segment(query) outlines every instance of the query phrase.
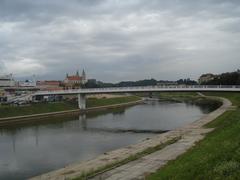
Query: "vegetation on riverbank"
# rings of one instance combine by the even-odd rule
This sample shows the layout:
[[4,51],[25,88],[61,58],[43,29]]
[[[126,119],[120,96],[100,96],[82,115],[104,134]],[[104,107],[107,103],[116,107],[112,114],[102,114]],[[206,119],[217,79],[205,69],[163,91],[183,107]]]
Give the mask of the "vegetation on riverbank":
[[158,93],[154,93],[160,98],[179,98],[177,99],[183,98],[181,99],[192,98],[198,96],[200,96],[195,92],[160,92]]
[[63,111],[76,109],[77,107],[76,105],[69,102],[56,102],[52,103],[39,103],[23,106],[1,106],[0,109],[0,118],[9,117],[19,116],[36,114]]
[[154,96],[158,98],[159,98],[160,101],[167,101],[180,102],[184,102],[189,104],[193,104],[204,108],[205,107],[207,106],[210,107],[210,111],[212,111],[221,106],[222,103],[219,100],[207,97],[204,97],[195,92],[162,92],[160,93],[155,93]]
[[[41,103],[37,103],[29,105],[23,106],[10,106],[8,105],[0,106],[0,118],[10,117],[28,115],[46,113],[64,111],[78,109],[78,107],[77,102],[63,101],[61,102]],[[125,103],[140,100],[140,98],[135,96],[122,96],[124,97],[104,98],[99,99],[93,98],[87,99],[87,107],[93,107],[111,105]]]
[[170,162],[165,166],[157,172],[146,178],[150,180],[165,179],[238,179],[240,176],[240,110],[239,106],[240,104],[240,93],[204,93],[207,95],[220,96],[229,98],[233,103],[233,105],[238,106],[237,110],[230,110],[226,112],[218,118],[212,122],[205,126],[208,128],[215,128],[215,130],[207,135],[204,139],[186,153],[182,155],[175,160]]
[[103,106],[110,105],[125,103],[137,101],[142,99],[141,98],[136,96],[124,96],[122,97],[106,98],[96,99],[98,98],[89,98],[87,101],[87,106],[88,108],[93,107]]
[[224,97],[228,99],[232,102],[234,106],[236,106],[240,107],[240,93],[238,92],[223,92],[225,93],[221,92],[204,92],[203,94],[207,96],[213,96]]
[[155,96],[161,100],[166,101],[164,100],[179,102],[193,102],[200,99],[206,99],[206,98],[199,95],[195,92],[162,92],[158,93],[155,93],[154,96]]

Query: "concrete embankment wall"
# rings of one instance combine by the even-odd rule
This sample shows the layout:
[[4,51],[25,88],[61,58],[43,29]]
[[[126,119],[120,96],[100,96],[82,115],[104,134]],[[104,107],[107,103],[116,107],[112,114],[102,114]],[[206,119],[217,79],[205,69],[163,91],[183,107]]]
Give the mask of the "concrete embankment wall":
[[3,118],[0,118],[0,126],[5,126],[14,124],[18,124],[23,123],[28,121],[30,122],[37,118],[38,119],[54,116],[56,116],[68,114],[81,114],[90,112],[95,111],[111,109],[120,107],[124,107],[131,106],[137,104],[143,103],[143,100],[139,100],[139,101],[130,102],[118,104],[110,105],[95,107],[87,108],[83,110],[79,109],[73,110],[63,111],[47,113],[35,114],[31,115],[19,116]]

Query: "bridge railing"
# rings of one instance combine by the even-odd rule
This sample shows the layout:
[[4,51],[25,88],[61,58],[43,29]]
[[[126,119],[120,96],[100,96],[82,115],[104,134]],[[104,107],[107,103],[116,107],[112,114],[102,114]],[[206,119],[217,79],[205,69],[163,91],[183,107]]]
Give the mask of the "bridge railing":
[[162,85],[157,85],[155,86],[143,86],[125,87],[114,87],[100,88],[96,88],[70,89],[66,90],[50,91],[39,91],[36,93],[37,95],[46,94],[55,94],[53,93],[60,94],[67,94],[82,93],[93,92],[112,91],[137,90],[144,90],[163,89],[177,89],[175,88],[182,89],[197,89],[195,88],[202,89],[212,89],[212,88],[216,89],[220,88],[239,89],[240,87],[240,85],[168,85],[170,86]]
[[202,89],[209,88],[240,88],[240,85],[175,85],[167,86],[161,85],[157,85],[155,86],[141,86],[125,87],[116,87],[100,88],[93,88],[85,89],[81,89],[81,91],[88,91],[111,90],[118,90],[135,89],[158,89],[162,88],[166,89],[177,88],[204,88]]
[[159,85],[157,86],[143,86],[125,87],[117,87],[99,88],[92,88],[86,89],[72,90],[71,92],[75,91],[77,92],[81,91],[82,92],[91,92],[106,91],[129,90],[140,90],[157,89],[173,89],[177,88],[188,89],[193,88],[191,89],[199,88],[203,89],[216,88],[240,88],[240,86],[238,85],[233,85],[235,86],[229,85],[195,85],[189,86],[191,85],[187,85],[163,86]]

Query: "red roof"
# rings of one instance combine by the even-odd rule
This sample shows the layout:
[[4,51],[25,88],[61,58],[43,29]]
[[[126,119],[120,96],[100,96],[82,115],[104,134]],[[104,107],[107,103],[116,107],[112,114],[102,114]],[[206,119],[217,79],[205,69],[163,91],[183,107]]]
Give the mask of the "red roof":
[[44,89],[44,90],[51,91],[55,91],[64,89],[61,87],[49,87]]
[[52,80],[54,81],[39,81],[38,80],[37,85],[46,85],[59,86],[60,85],[60,81],[56,81]]
[[67,79],[71,81],[80,81],[81,79],[81,77],[79,76],[68,76]]

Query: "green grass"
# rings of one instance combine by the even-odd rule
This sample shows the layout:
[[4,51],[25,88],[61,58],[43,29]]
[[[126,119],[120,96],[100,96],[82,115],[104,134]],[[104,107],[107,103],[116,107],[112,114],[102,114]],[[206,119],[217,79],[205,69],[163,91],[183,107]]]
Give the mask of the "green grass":
[[199,98],[203,98],[196,93],[194,92],[159,92],[161,93],[156,93],[153,95],[157,97],[161,100],[170,100],[178,102],[187,101],[193,101]]
[[215,96],[224,97],[228,99],[232,102],[234,106],[236,106],[240,107],[240,92],[205,92],[202,94],[209,96]]
[[[14,106],[4,105],[0,106],[0,118],[27,115],[37,114],[44,113],[56,112],[70,110],[78,109],[78,106],[76,102],[55,102],[53,103],[38,103],[25,106]],[[87,99],[87,107],[93,107],[110,105],[124,103],[140,100],[140,98],[135,96],[126,96],[122,97],[110,98],[94,99],[96,98]]]
[[87,101],[87,107],[94,107],[110,105],[118,104],[122,103],[126,103],[136,101],[142,99],[136,96],[125,96],[123,97],[107,98],[95,99],[97,98],[89,98]]
[[163,92],[159,93],[155,93],[154,96],[158,97],[160,100],[165,101],[182,102],[188,103],[189,104],[193,104],[202,107],[209,107],[209,110],[212,111],[221,106],[221,104],[223,103],[216,99],[211,99],[207,97],[203,97],[199,95],[195,92]]
[[[175,160],[170,162],[165,166],[161,169],[155,173],[147,177],[148,180],[169,179],[177,179],[181,180],[200,179],[239,179],[240,175],[240,110],[239,108],[233,111],[228,111],[206,126],[206,127],[211,128],[215,128],[215,130],[207,135],[205,138],[187,152],[179,157]],[[234,105],[240,105],[240,93],[233,93],[232,95],[229,93],[206,93],[206,95],[222,96],[227,97],[232,101]]]
[[61,111],[77,109],[77,108],[76,104],[74,104],[66,102],[56,102],[54,103],[42,103],[34,104],[26,106],[1,106],[0,109],[0,118],[7,117],[19,116],[26,115],[30,115],[34,114],[45,113]]
[[[195,92],[155,92],[151,93],[153,97],[185,97],[200,96]],[[147,97],[151,94],[149,93],[136,93],[138,96]]]
[[167,97],[170,96],[175,97],[173,96],[182,97],[197,96],[199,95],[195,92],[159,92],[161,93],[156,93],[159,94],[159,95],[164,97],[167,96]]

